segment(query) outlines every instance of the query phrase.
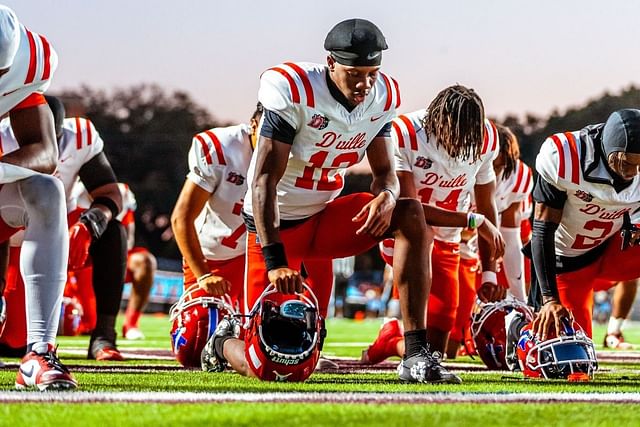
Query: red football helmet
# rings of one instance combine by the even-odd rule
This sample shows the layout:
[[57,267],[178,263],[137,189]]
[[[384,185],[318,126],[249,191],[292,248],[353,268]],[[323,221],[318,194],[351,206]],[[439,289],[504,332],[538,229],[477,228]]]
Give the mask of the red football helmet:
[[563,378],[573,381],[587,381],[593,378],[594,373],[598,367],[593,343],[580,326],[575,321],[564,318],[562,324],[562,329],[558,335],[554,329],[550,334],[547,340],[542,341],[535,337],[531,330],[533,324],[530,323],[522,329],[517,348],[517,353],[519,364],[525,376],[533,378],[539,378],[554,379]]
[[81,332],[80,327],[83,314],[83,309],[77,298],[63,297],[58,328],[58,335],[63,336],[77,336]]
[[528,306],[516,300],[504,300],[499,302],[483,304],[479,307],[479,311],[472,315],[471,330],[476,351],[481,359],[490,370],[509,370],[506,361],[507,339],[505,317],[515,309],[524,315],[525,319],[529,322],[533,320],[533,313]]
[[274,285],[269,285],[255,304],[250,314],[249,324],[245,336],[245,356],[249,365],[258,378],[268,381],[304,381],[313,373],[318,361],[326,332],[323,319],[318,312],[318,302],[310,288],[305,285],[306,294],[285,295],[276,291]]
[[207,341],[213,334],[220,319],[226,314],[237,314],[226,294],[225,298],[215,297],[210,295],[196,284],[194,284],[184,292],[180,299],[170,308],[170,319],[172,326],[170,334],[173,353],[178,361],[185,367],[200,367],[201,363],[200,358],[201,353]]

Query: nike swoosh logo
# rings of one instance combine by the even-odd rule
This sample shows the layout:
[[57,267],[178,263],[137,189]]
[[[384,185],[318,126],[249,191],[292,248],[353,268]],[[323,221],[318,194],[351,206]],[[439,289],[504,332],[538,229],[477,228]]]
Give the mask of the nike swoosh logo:
[[12,91],[6,92],[1,96],[6,96],[15,92],[19,90],[19,88],[13,90]]
[[29,371],[26,370],[21,367],[19,369],[22,374],[27,377],[31,377],[33,375],[34,371],[34,366],[31,366]]
[[371,122],[374,122],[380,119],[380,118],[384,117],[384,114],[376,117],[372,117],[370,118]]
[[379,51],[375,52],[373,52],[368,54],[367,56],[367,60],[372,60],[380,56],[381,52]]
[[68,160],[71,159],[71,156],[68,156],[59,160],[60,163],[63,163]]

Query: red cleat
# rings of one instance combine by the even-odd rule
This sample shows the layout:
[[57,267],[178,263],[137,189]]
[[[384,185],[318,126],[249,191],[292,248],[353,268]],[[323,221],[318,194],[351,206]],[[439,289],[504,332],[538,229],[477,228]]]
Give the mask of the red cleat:
[[22,360],[16,377],[15,386],[18,389],[36,388],[41,391],[52,390],[67,390],[77,388],[77,383],[67,368],[61,363],[56,354],[56,350],[49,346],[44,353],[38,353],[34,351],[29,352]]
[[382,324],[377,338],[370,347],[362,352],[361,362],[371,364],[377,364],[392,356],[401,356],[397,350],[397,343],[404,338],[403,335],[402,327],[398,319],[394,318]]

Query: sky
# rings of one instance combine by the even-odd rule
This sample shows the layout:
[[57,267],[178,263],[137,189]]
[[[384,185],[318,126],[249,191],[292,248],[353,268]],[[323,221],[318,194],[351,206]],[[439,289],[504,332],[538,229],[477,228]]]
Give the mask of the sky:
[[542,0],[525,2],[517,0],[412,0],[356,0],[289,1],[201,0],[0,0],[14,9],[22,23],[32,30],[44,34],[59,52],[60,64],[50,91],[54,93],[85,84],[98,90],[144,83],[156,83],[168,90],[184,90],[220,120],[246,123],[255,106],[260,73],[273,65],[287,61],[325,62],[323,43],[326,34],[337,22],[354,17],[366,18],[377,24],[385,35],[390,48],[384,52],[382,69],[400,83],[403,102],[399,112],[410,112],[426,106],[439,90],[456,83],[474,88],[483,99],[487,115],[500,118],[510,113],[520,116],[529,113],[545,116],[555,109],[560,111],[583,104],[607,91],[615,93],[632,84],[640,84],[640,2],[619,0]]

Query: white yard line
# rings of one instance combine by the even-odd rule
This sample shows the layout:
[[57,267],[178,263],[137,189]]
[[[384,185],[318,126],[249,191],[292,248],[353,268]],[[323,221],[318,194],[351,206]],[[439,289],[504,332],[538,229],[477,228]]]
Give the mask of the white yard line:
[[208,403],[240,402],[263,403],[351,403],[386,404],[408,403],[415,404],[438,403],[580,403],[623,403],[636,404],[640,403],[640,393],[502,393],[498,394],[488,393],[318,393],[202,393],[188,392],[184,393],[172,392],[78,392],[0,392],[0,403],[50,402],[73,403]]

